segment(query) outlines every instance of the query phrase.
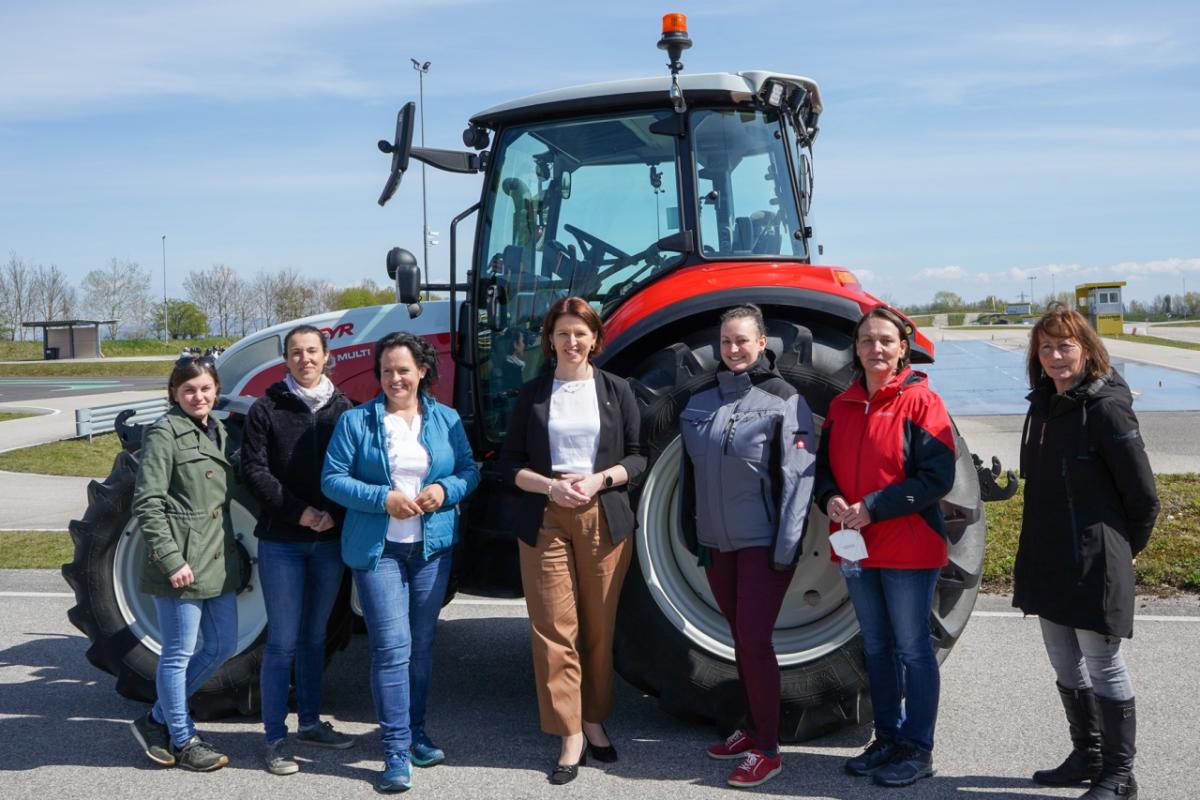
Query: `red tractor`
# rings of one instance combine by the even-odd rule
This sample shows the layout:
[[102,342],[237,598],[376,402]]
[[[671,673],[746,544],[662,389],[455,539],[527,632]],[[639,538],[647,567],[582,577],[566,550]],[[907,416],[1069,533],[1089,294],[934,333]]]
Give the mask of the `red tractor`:
[[[394,141],[379,143],[393,164],[380,204],[391,198],[412,158],[445,171],[483,174],[481,198],[450,223],[450,283],[423,286],[414,257],[400,249],[387,254],[400,303],[309,318],[330,332],[337,382],[359,401],[378,392],[370,372],[373,341],[400,328],[431,336],[444,355],[442,399],[458,407],[486,476],[465,512],[462,550],[456,555],[458,591],[513,596],[521,591],[505,486],[489,472],[505,433],[518,387],[544,367],[538,341],[540,320],[551,301],[570,294],[585,297],[605,319],[606,347],[599,364],[629,379],[641,404],[650,467],[634,493],[640,523],[635,560],[621,598],[615,656],[621,676],[659,699],[664,709],[732,726],[740,710],[730,634],[701,572],[674,532],[680,448],[676,416],[690,394],[714,383],[719,313],[749,300],[763,307],[780,372],[802,392],[818,418],[852,378],[852,328],[863,312],[879,303],[847,269],[814,265],[808,212],[813,189],[811,155],[823,101],[811,79],[767,71],[681,75],[680,53],[691,43],[675,14],[667,17],[661,47],[670,53],[671,75],[562,89],[495,106],[469,118],[462,151],[412,147],[414,104],[400,110]],[[829,556],[828,521],[814,508],[805,547],[774,636],[783,672],[783,734],[790,741],[808,738],[870,717],[861,639],[842,578]],[[157,625],[152,608],[132,587],[141,544],[127,506],[137,459],[123,453],[106,482],[93,484],[87,515],[73,526],[77,559],[62,570],[78,596],[70,619],[94,641],[88,658],[118,677],[118,691],[139,698],[152,697]],[[940,657],[945,657],[965,628],[978,592],[985,536],[981,483],[966,444],[959,438],[956,486],[942,502],[949,530],[950,561],[940,578],[931,626]],[[241,595],[241,650],[193,703],[201,716],[254,711],[265,618],[253,578]],[[291,323],[257,333],[230,348],[217,363],[230,396],[223,407],[233,428],[255,395],[283,374],[282,339]],[[455,250],[459,224],[476,213],[473,259],[461,281]],[[351,628],[349,588],[330,624],[329,647],[345,646]],[[236,518],[248,559],[253,559],[253,502],[246,497]],[[911,354],[917,364],[933,361],[933,343],[917,332]],[[420,302],[421,290],[449,294],[448,301]]]

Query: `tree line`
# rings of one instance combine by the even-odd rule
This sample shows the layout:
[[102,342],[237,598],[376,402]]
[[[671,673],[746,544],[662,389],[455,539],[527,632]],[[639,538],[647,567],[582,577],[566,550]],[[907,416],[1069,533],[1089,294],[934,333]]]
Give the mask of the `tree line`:
[[266,327],[297,318],[333,310],[394,302],[394,290],[368,279],[355,286],[339,287],[328,280],[307,278],[290,268],[259,272],[246,279],[225,263],[190,271],[183,280],[184,297],[155,298],[151,273],[136,262],[112,258],[106,266],[89,271],[76,288],[57,265],[30,264],[12,252],[0,269],[0,335],[13,340],[39,337],[40,332],[21,326],[25,322],[86,318],[112,322],[104,327],[108,338],[162,338],[164,323],[172,338],[193,338],[209,334],[240,337]]
[[[1200,292],[1192,291],[1187,293],[1157,295],[1152,301],[1144,302],[1135,300],[1125,303],[1126,317],[1130,319],[1155,321],[1172,318],[1191,318],[1200,316]],[[1003,313],[1010,301],[991,295],[978,300],[966,301],[953,291],[941,290],[935,293],[931,302],[924,304],[913,304],[902,306],[902,310],[911,316],[956,312],[994,312]],[[1063,291],[1049,294],[1033,302],[1034,311],[1041,311],[1052,302],[1058,302],[1072,308],[1076,305],[1074,291]]]

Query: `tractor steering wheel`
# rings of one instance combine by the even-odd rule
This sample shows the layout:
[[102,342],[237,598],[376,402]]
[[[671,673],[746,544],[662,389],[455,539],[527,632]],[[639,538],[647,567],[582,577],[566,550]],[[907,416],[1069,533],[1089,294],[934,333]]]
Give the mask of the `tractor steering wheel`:
[[586,232],[570,224],[564,224],[563,229],[574,236],[579,243],[583,260],[597,266],[601,264],[599,256],[605,253],[615,256],[618,261],[627,261],[631,258],[626,252],[592,234]]

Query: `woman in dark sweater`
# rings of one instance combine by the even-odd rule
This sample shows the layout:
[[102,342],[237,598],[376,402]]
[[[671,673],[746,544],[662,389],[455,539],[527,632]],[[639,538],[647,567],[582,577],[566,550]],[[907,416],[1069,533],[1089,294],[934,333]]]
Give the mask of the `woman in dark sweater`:
[[324,455],[339,416],[353,405],[326,376],[329,358],[327,341],[319,329],[304,324],[291,330],[284,340],[288,375],[257,400],[248,414],[241,453],[244,480],[262,507],[255,534],[258,538],[258,567],[268,619],[267,643],[261,669],[262,715],[266,738],[265,766],[272,774],[287,775],[300,769],[286,748],[289,686],[294,663],[298,718],[298,742],[340,749],[352,746],[355,741],[319,719],[326,625],[344,575],[339,540],[344,511],[325,497],[319,485]]

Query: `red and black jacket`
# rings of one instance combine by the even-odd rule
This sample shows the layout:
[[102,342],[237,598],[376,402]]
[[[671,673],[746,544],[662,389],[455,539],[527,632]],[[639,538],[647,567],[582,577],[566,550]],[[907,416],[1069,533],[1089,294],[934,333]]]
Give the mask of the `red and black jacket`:
[[862,500],[873,521],[861,531],[869,552],[864,567],[912,569],[940,568],[948,562],[940,500],[952,488],[955,474],[955,449],[952,425],[941,398],[929,388],[925,374],[906,368],[869,398],[861,380],[830,402],[818,453],[815,497],[821,509],[826,510],[830,499],[839,494],[851,505]]

